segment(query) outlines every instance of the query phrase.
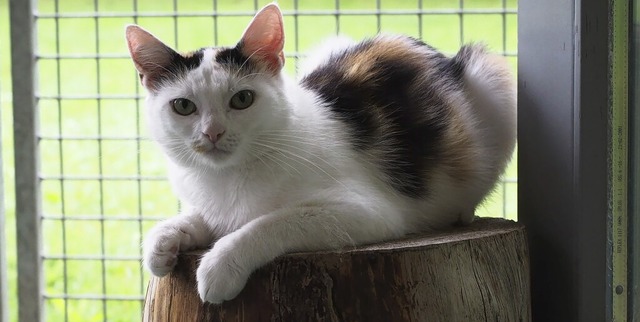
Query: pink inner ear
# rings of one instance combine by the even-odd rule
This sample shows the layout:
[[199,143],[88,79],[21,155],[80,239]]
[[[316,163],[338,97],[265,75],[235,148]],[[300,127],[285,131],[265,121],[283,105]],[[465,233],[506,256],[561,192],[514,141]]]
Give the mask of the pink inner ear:
[[148,88],[154,88],[153,80],[157,79],[165,71],[165,67],[171,63],[173,50],[171,49],[155,37],[143,29],[134,25],[129,25],[126,30],[126,37],[130,54],[137,70],[142,76],[142,83]]
[[127,27],[126,32],[126,36],[131,57],[136,65],[136,67],[140,73],[146,73],[151,72],[158,68],[159,65],[170,62],[170,56],[171,50],[159,40],[143,29],[137,26],[132,25]]
[[284,66],[284,56],[283,52],[284,42],[284,35],[282,15],[277,5],[273,4],[269,4],[260,11],[256,15],[245,31],[241,41],[242,45],[242,51],[244,55],[260,62],[266,63],[269,68],[278,71]]

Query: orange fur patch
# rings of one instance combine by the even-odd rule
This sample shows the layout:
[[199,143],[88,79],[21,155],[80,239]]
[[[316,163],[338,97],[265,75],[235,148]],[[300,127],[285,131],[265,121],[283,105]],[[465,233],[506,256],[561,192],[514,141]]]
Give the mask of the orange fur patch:
[[[398,60],[410,63],[420,61],[423,55],[414,45],[410,43],[404,38],[382,36],[377,38],[373,41],[372,45],[362,50],[352,53],[346,57],[345,68],[346,68],[345,77],[360,82],[376,81],[378,76],[376,66],[376,62],[383,61]],[[416,68],[421,69],[421,65],[416,63]]]

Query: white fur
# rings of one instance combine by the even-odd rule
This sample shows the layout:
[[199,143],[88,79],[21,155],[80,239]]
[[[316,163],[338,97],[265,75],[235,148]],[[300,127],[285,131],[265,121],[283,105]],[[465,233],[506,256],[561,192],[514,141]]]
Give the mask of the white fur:
[[[436,175],[429,184],[435,193],[431,199],[419,201],[400,195],[381,179],[378,170],[350,147],[342,125],[328,117],[318,98],[281,74],[276,77],[261,75],[239,78],[213,63],[215,49],[206,49],[202,65],[178,82],[147,97],[147,117],[152,137],[158,142],[168,159],[170,180],[186,211],[180,216],[167,220],[150,231],[144,245],[144,263],[153,274],[163,276],[172,270],[177,252],[197,247],[213,246],[204,256],[197,271],[198,291],[202,300],[217,303],[232,299],[242,290],[250,273],[285,252],[305,250],[333,249],[395,238],[414,231],[440,227],[451,223],[462,213],[472,216],[474,207],[491,187],[485,181],[469,187],[456,187],[446,175]],[[504,152],[496,159],[504,164],[513,145],[514,112],[511,99],[497,102],[495,111],[485,106],[475,115],[465,116],[472,122],[488,123],[496,115],[504,119],[489,125],[502,130],[505,123],[509,126],[494,136],[486,127],[481,134],[491,138],[491,147]],[[257,93],[254,105],[245,110],[228,109],[228,101],[236,91],[249,88]],[[184,117],[172,112],[169,102],[178,97],[188,98],[198,105],[198,113]],[[216,146],[229,153],[212,153],[213,144],[201,133],[214,123],[227,131]],[[489,86],[483,80],[483,70],[492,69],[478,61],[478,68],[466,75],[468,81],[479,86]],[[460,97],[462,107],[470,104],[466,98]],[[323,59],[317,58],[309,66],[316,66]],[[482,162],[496,162],[494,158]]]
[[[472,135],[476,142],[476,166],[481,174],[478,178],[475,188],[467,190],[469,200],[475,200],[476,204],[481,202],[485,197],[488,191],[491,191],[502,174],[511,158],[515,146],[517,134],[516,95],[516,86],[507,62],[503,57],[485,52],[481,45],[476,45],[476,49],[465,69],[463,78],[466,85],[466,104],[460,103],[452,106],[462,106],[458,110],[463,114],[467,124],[471,125]],[[470,223],[473,219],[473,211],[461,214],[461,222]]]
[[354,41],[349,37],[342,35],[337,35],[339,36],[330,37],[325,40],[319,45],[312,50],[310,50],[310,54],[304,59],[298,67],[298,74],[300,79],[309,74],[321,65],[327,62],[330,58],[332,54],[341,52],[353,45]]

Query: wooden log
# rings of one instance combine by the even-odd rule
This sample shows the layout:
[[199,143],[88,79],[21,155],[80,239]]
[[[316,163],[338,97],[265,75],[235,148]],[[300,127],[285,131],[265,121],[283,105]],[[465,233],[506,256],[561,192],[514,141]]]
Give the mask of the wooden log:
[[253,273],[243,291],[233,300],[219,305],[203,304],[197,294],[195,276],[198,260],[203,252],[194,252],[180,255],[175,271],[164,278],[152,278],[148,286],[143,321],[398,321],[530,321],[529,264],[525,232],[523,226],[515,222],[499,219],[479,218],[471,225],[440,233],[410,237],[404,240],[387,242],[348,250],[287,254]]

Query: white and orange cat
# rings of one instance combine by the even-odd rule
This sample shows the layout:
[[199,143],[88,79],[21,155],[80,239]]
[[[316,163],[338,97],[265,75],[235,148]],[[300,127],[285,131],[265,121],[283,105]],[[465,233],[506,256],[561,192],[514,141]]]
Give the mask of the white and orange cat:
[[283,21],[278,5],[269,4],[256,15],[235,47],[202,49],[181,55],[138,26],[127,26],[126,37],[130,54],[147,93],[146,110],[150,134],[166,155],[171,183],[184,208],[181,214],[158,224],[148,233],[144,245],[144,264],[154,275],[163,276],[174,268],[178,252],[199,248],[208,248],[197,269],[197,289],[203,301],[218,303],[234,298],[243,288],[251,272],[286,252],[334,249],[398,238],[410,233],[440,229],[456,223],[471,223],[476,207],[494,187],[513,152],[516,134],[515,86],[506,61],[477,45],[464,46],[454,57],[447,57],[420,40],[404,36],[380,35],[357,43],[338,36],[315,51],[304,65],[297,82],[282,72],[285,63]]

